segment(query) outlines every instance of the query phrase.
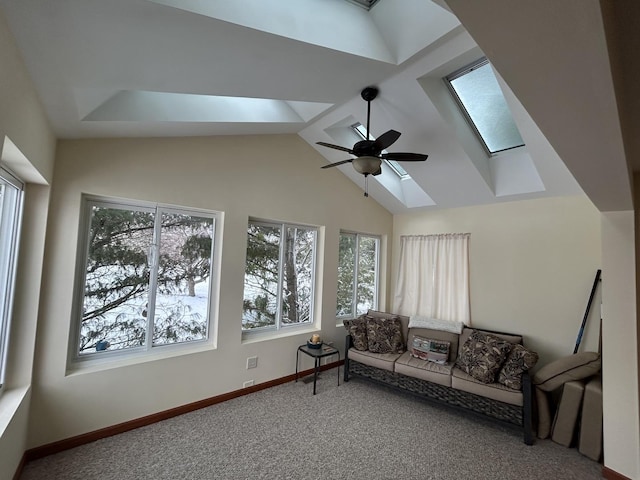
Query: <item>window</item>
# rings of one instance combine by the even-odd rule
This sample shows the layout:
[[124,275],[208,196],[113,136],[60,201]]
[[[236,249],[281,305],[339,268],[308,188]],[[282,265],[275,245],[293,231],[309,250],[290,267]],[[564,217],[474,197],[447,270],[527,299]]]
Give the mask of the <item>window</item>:
[[420,315],[441,320],[462,322],[470,327],[469,252],[470,233],[454,233],[452,234],[416,235],[400,235],[400,255],[393,311],[403,315]]
[[487,58],[483,58],[445,78],[446,82],[469,122],[489,154],[493,154],[506,150],[522,146],[524,143],[512,117],[510,110]]
[[283,329],[312,323],[316,254],[317,228],[264,221],[250,221],[248,226],[247,253],[244,286],[242,328],[244,332]]
[[355,233],[340,232],[339,245],[338,284],[337,298],[337,317],[355,317],[365,313],[370,309],[377,309],[378,287],[378,277],[379,249],[380,241],[379,237]]
[[141,351],[165,345],[207,340],[210,328],[210,300],[216,217],[216,213],[148,205],[140,205],[86,198],[84,202],[83,237],[80,249],[82,267],[76,304],[78,321],[77,352],[79,356],[102,355],[117,351]]
[[[407,178],[411,178],[404,168],[400,164],[400,163],[394,160],[383,159],[383,160],[399,178],[403,179]],[[360,123],[356,123],[351,127],[363,140],[367,140],[367,131],[365,126]],[[369,135],[369,140],[375,140],[375,136]],[[381,153],[388,153],[385,149]]]
[[14,175],[4,168],[0,168],[0,252],[3,252],[0,256],[0,389],[4,383],[11,318],[18,245],[21,220],[23,189],[23,184]]

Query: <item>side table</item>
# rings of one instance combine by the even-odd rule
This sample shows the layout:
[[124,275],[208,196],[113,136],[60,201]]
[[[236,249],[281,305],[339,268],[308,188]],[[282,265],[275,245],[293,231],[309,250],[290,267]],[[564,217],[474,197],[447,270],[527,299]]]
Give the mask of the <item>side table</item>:
[[[314,369],[313,392],[314,396],[316,393],[316,386],[317,376],[319,371],[321,358],[336,355],[338,356],[338,363],[340,360],[340,354],[339,350],[330,345],[324,344],[319,349],[310,348],[305,344],[298,347],[296,355],[296,366],[295,381],[298,382],[298,375],[299,353],[301,352],[313,358],[314,358]],[[338,387],[340,379],[339,366],[338,368]]]

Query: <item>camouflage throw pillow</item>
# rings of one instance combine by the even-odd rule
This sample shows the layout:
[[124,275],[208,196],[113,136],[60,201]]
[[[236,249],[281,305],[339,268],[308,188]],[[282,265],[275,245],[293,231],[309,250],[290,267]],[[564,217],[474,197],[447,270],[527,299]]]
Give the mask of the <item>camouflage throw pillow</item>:
[[369,317],[367,319],[367,328],[368,350],[374,353],[404,353],[404,344],[403,340],[400,320],[397,318],[386,319]]
[[348,329],[348,331],[352,338],[354,349],[361,351],[366,351],[368,348],[367,323],[367,317],[363,315],[355,319],[351,320]]
[[456,366],[477,380],[483,383],[494,383],[497,375],[507,356],[514,345],[493,335],[479,332],[474,330],[469,337],[463,346],[456,362]]
[[498,375],[498,382],[510,388],[518,390],[522,390],[522,374],[535,366],[539,358],[537,353],[529,350],[519,344],[514,345]]

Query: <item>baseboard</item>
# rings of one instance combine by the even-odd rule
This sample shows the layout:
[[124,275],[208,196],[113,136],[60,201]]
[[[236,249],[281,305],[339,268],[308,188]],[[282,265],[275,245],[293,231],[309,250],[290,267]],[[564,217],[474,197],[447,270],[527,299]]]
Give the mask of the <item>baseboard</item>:
[[630,478],[623,475],[613,470],[612,470],[605,466],[603,466],[602,471],[602,477],[608,480],[631,480]]
[[[21,463],[14,479],[18,479],[22,470],[24,463],[86,444],[104,438],[115,435],[177,416],[226,401],[295,380],[295,373],[283,377],[224,394],[194,402],[136,419],[83,434],[30,449],[25,452]],[[319,367],[321,371],[328,370],[343,365],[344,361],[340,360]],[[300,377],[313,374],[313,369],[309,369],[299,372]]]
[[25,464],[27,460],[26,451],[25,454],[24,452],[20,461],[13,477],[13,480],[19,480],[22,474],[23,469]]

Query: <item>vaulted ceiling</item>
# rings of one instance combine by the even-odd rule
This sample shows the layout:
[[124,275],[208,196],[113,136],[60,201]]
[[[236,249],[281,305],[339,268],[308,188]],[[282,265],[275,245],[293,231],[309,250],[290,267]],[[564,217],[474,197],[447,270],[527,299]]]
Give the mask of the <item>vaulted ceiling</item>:
[[[0,0],[0,8],[6,17],[58,137],[62,138],[265,134],[297,133],[330,163],[348,158],[348,154],[316,145],[318,140],[350,147],[358,139],[349,127],[355,122],[366,123],[366,104],[360,97],[361,89],[374,84],[381,90],[371,107],[371,130],[375,137],[392,128],[403,133],[390,150],[429,154],[428,162],[402,164],[412,178],[403,181],[387,168],[368,182],[371,197],[395,214],[417,208],[442,208],[586,192],[600,210],[630,209],[631,193],[605,32],[619,29],[618,12],[602,12],[597,0],[575,0],[534,2],[443,0],[380,0],[369,10],[344,0],[241,0]],[[441,78],[485,55],[489,58],[526,146],[491,156],[487,155],[452,99]],[[347,163],[338,168],[362,188],[364,179]]]

